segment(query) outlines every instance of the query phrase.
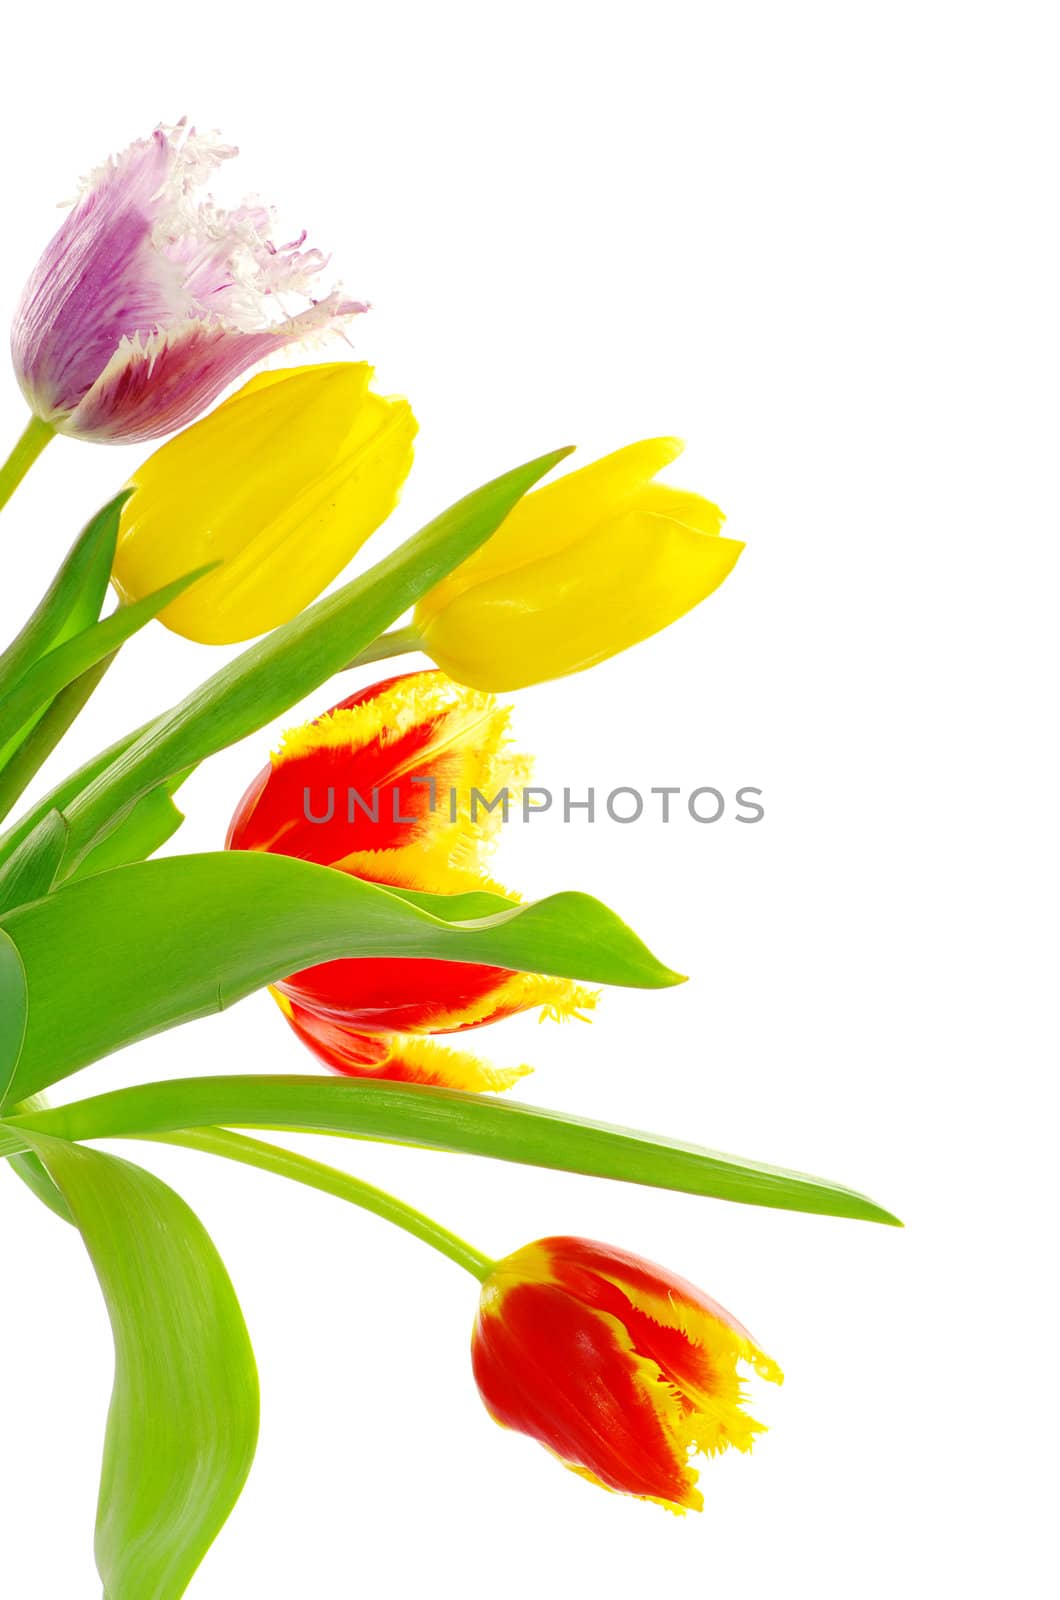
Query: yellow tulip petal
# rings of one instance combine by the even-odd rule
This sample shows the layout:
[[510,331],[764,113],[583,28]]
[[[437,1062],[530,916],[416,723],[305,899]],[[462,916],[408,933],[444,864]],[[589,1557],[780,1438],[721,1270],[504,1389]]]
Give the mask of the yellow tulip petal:
[[653,482],[639,488],[631,498],[629,509],[661,514],[701,534],[712,536],[718,535],[725,520],[724,515],[716,505],[696,493]]
[[170,629],[203,643],[233,643],[260,634],[293,617],[338,575],[393,507],[411,462],[416,423],[407,401],[380,397],[367,389],[372,370],[366,363],[332,363],[259,375],[222,406],[158,450],[130,480],[135,493],[123,512],[113,578],[123,599],[138,599],[196,566],[218,560],[224,564],[174,604],[160,615]]
[[679,456],[684,446],[677,438],[663,437],[636,442],[551,482],[523,498],[490,539],[418,604],[415,621],[420,629],[461,594],[498,576],[511,573],[567,549],[588,537],[604,520],[614,517],[655,475]]
[[666,627],[712,593],[731,572],[744,546],[741,542],[696,531],[684,523],[653,512],[631,511],[593,532],[573,550],[562,550],[521,570],[516,577],[504,573],[455,598],[439,615],[421,626],[426,651],[452,678],[479,689],[509,690],[583,670]]
[[373,372],[369,363],[337,362],[338,363],[311,364],[260,371],[254,374],[225,404],[231,404],[278,384],[288,382],[295,378],[311,375],[319,381],[323,375],[344,372],[350,381],[356,378],[362,391],[366,389]]

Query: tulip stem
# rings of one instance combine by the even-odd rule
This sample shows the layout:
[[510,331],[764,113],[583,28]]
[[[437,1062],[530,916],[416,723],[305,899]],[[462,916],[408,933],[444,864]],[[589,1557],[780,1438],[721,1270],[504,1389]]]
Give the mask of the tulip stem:
[[0,509],[4,506],[54,435],[55,431],[52,425],[33,415],[7,460],[0,468]]
[[472,1274],[479,1282],[486,1280],[496,1263],[430,1218],[386,1192],[351,1175],[288,1150],[220,1128],[200,1128],[160,1134],[133,1135],[159,1142],[198,1150],[277,1174],[347,1201],[388,1220],[428,1244]]
[[347,664],[347,670],[381,660],[423,649],[421,636],[415,626],[410,625],[384,633],[378,637]]

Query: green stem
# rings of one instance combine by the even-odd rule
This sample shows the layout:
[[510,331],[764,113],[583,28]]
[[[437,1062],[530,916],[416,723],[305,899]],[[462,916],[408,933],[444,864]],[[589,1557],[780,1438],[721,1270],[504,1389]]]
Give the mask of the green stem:
[[36,416],[32,416],[7,460],[0,468],[0,509],[5,505],[51,439],[55,431],[51,425]]
[[349,1202],[391,1222],[454,1261],[482,1282],[492,1273],[495,1262],[434,1221],[393,1196],[353,1176],[280,1147],[218,1128],[201,1128],[156,1135],[135,1135],[158,1142],[199,1150],[280,1175]]
[[347,664],[347,670],[381,660],[420,650],[423,648],[421,637],[415,626],[411,624],[404,627],[383,633],[367,646]]

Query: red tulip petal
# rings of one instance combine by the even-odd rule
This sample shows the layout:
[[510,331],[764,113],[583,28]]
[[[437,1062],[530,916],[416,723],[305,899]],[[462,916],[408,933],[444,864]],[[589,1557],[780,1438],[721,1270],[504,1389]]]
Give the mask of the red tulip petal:
[[532,1070],[528,1066],[497,1068],[469,1053],[445,1048],[420,1039],[393,1034],[360,1034],[336,1021],[303,1009],[277,993],[277,999],[295,1033],[327,1067],[348,1076],[381,1078],[457,1089],[467,1092],[504,1091]]
[[536,1438],[574,1469],[614,1491],[659,1501],[675,1509],[702,1508],[695,1473],[687,1464],[687,1445],[683,1437],[683,1408],[654,1366],[635,1354],[618,1321],[584,1307],[561,1289],[538,1283],[521,1282],[496,1290],[493,1301],[488,1283],[472,1346],[473,1371],[485,1404],[497,1422]]

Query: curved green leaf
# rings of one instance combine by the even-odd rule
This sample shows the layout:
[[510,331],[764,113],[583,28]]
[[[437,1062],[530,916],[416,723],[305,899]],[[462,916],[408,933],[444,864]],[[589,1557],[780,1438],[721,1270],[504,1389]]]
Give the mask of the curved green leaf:
[[[0,658],[0,699],[3,703],[38,659],[95,624],[107,593],[122,508],[132,491],[123,490],[91,520],[76,541],[49,590],[23,630]],[[0,817],[6,815],[88,700],[113,659],[113,654],[104,657],[61,689],[51,704],[43,703],[0,751]]]
[[[10,826],[0,839],[0,864],[5,863],[51,809],[65,811],[71,800],[83,790],[140,737],[152,724],[146,723],[93,757],[51,789],[37,804]],[[0,773],[0,814],[4,814],[50,753],[51,746],[44,750],[36,762],[29,749],[54,714],[59,716],[69,696],[65,722],[55,730],[59,739],[81,709],[84,690],[92,691],[92,676],[102,677],[107,663],[101,664],[57,696],[49,711]],[[21,765],[27,755],[30,759],[27,771],[19,775],[9,795],[9,776],[16,765]]]
[[179,830],[186,818],[174,802],[171,791],[175,784],[163,785],[143,795],[114,831],[106,835],[97,846],[84,857],[73,874],[71,881],[119,866],[145,860],[151,856]]
[[255,643],[152,724],[71,802],[68,813],[74,837],[70,868],[122,818],[141,795],[268,723],[332,676],[492,534],[523,495],[570,451],[562,449],[512,470],[460,500],[371,569]]
[[252,1349],[232,1285],[208,1234],[182,1199],[158,1179],[126,1161],[46,1136],[32,1135],[32,1146],[64,1197],[83,1236],[106,1300],[115,1342],[115,1376],[105,1442],[96,1533],[96,1557],[106,1600],[179,1600],[239,1496],[253,1460],[258,1428],[258,1385]]
[[0,656],[0,693],[5,695],[40,656],[96,621],[105,597],[115,551],[121,510],[133,491],[123,490],[94,516],[84,528],[61,565],[53,583],[21,632]]
[[0,1111],[9,1097],[10,1085],[15,1075],[25,1036],[28,1012],[28,996],[26,978],[19,951],[5,932],[0,928]]
[[[39,1200],[67,1223],[73,1224],[73,1217],[61,1193],[37,1156],[28,1148],[19,1153],[7,1156],[7,1161],[12,1171]],[[44,1094],[10,1105],[10,1115],[27,1115],[47,1109],[48,1103]]]
[[138,601],[121,605],[107,617],[51,649],[32,664],[5,697],[0,708],[0,760],[4,757],[26,727],[43,713],[58,693],[96,667],[218,563],[209,563]]
[[9,1167],[28,1189],[49,1209],[63,1221],[75,1225],[73,1217],[65,1200],[38,1157],[30,1150],[7,1157]]
[[475,962],[617,985],[655,988],[680,982],[613,912],[588,895],[562,894],[468,922],[443,920],[386,889],[334,870],[287,857],[246,851],[168,857],[129,865],[73,883],[0,919],[21,954],[31,1002],[26,1037],[12,1092],[19,1100],[124,1045],[185,1021],[222,1010],[257,989],[304,967],[342,957],[370,956],[423,957]]
[[39,1130],[73,1140],[144,1136],[207,1126],[317,1131],[490,1157],[768,1207],[894,1224],[898,1219],[866,1197],[842,1185],[802,1173],[753,1162],[679,1141],[489,1097],[391,1082],[334,1078],[228,1076],[184,1079],[132,1087],[0,1123],[0,1155],[19,1150],[31,1131]]
[[468,921],[488,917],[509,910],[513,902],[501,895],[486,891],[471,891],[449,896],[430,893],[425,891],[414,891],[403,887],[390,890],[410,904],[451,921]]
[[[34,724],[23,735],[0,770],[0,817],[5,817],[82,711],[116,657],[116,652],[107,656],[60,691]],[[28,821],[30,831],[50,807],[47,800],[37,807]],[[0,862],[4,861],[18,844],[10,835],[0,847]]]
[[59,870],[68,842],[68,829],[60,813],[53,810],[47,814],[6,863],[0,866],[0,914],[18,905],[30,902],[48,893]]

